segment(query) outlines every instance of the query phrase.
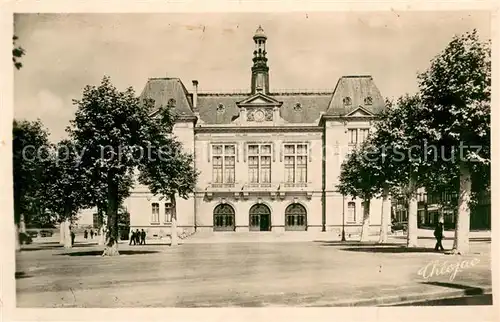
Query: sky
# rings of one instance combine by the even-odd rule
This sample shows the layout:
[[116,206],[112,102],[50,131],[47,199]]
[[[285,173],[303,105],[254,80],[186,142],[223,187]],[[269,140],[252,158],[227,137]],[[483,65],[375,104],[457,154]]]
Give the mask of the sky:
[[14,18],[14,32],[19,38],[18,43],[27,51],[22,60],[23,68],[14,73],[14,117],[20,119],[41,119],[51,134],[51,141],[57,141],[66,136],[65,129],[76,112],[72,99],[80,99],[85,85],[98,85],[104,75],[110,76],[113,83],[120,91],[132,85],[139,96],[149,77],[179,77],[190,91],[193,79],[199,80],[199,91],[218,91],[249,90],[254,43],[252,37],[257,27],[261,24],[268,38],[267,45],[271,92],[283,89],[321,90],[334,88],[339,77],[346,75],[372,75],[376,84],[384,97],[394,98],[417,90],[417,74],[428,68],[431,59],[444,49],[454,35],[458,35],[476,28],[483,39],[490,39],[490,17],[488,12],[461,11],[407,12],[387,11],[383,12],[281,13],[214,13],[108,14],[103,13],[81,14],[16,14]]

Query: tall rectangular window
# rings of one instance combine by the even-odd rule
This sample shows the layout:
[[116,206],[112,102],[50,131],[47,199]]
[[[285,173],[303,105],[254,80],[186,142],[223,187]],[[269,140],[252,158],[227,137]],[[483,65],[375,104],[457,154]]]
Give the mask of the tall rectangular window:
[[157,203],[152,203],[152,211],[151,222],[154,223],[159,223],[160,220],[159,215],[160,211],[159,208],[159,204]]
[[362,144],[367,138],[369,133],[369,129],[359,129],[359,143]]
[[233,184],[235,181],[235,166],[236,152],[235,145],[212,145],[212,167],[213,175],[212,179],[213,183],[219,184],[226,183]]
[[349,145],[356,145],[358,140],[357,139],[357,129],[348,129],[348,141]]
[[249,182],[252,183],[257,183],[259,182],[258,167],[258,156],[249,156],[248,162],[249,166]]
[[169,201],[168,203],[165,203],[165,223],[170,223],[172,220],[172,211],[173,213],[172,205]]
[[294,183],[295,181],[295,171],[294,173],[295,167],[295,157],[293,156],[285,156],[285,182],[290,183]]
[[347,218],[347,222],[356,222],[356,206],[355,202],[349,202],[348,205]]
[[270,144],[249,144],[248,147],[248,164],[249,183],[271,183],[271,160],[272,148]]
[[284,151],[285,149],[285,182],[290,183],[307,183],[307,171],[308,149],[308,144],[285,144]]
[[348,129],[348,144],[351,145],[355,145],[362,144],[367,138],[369,134],[369,129],[365,128],[361,128],[357,129]]

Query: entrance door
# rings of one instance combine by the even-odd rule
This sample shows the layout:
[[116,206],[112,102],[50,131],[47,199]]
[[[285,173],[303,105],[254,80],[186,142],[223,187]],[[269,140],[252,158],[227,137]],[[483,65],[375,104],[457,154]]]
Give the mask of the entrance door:
[[271,231],[271,214],[270,210],[266,205],[262,204],[257,204],[252,206],[250,210],[249,217],[249,227],[250,231]]
[[230,205],[226,204],[219,204],[214,210],[214,231],[235,231],[235,214],[234,209]]

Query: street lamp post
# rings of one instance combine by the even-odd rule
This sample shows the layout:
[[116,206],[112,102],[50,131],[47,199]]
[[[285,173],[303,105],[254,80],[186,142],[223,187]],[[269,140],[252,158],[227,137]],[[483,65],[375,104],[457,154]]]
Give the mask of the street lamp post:
[[344,242],[346,241],[345,236],[345,197],[346,196],[342,195],[343,204],[342,209],[342,232],[341,241]]

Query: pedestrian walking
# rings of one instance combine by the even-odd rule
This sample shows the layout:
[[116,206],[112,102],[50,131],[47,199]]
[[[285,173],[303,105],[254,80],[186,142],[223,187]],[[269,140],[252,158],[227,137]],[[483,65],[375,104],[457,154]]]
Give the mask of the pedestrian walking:
[[442,244],[443,234],[443,223],[439,221],[434,231],[434,235],[436,239],[437,243],[436,241],[435,250],[437,251],[444,250],[444,248]]
[[90,235],[90,236],[92,240],[94,236],[94,232],[91,228]]
[[136,245],[136,235],[134,231],[132,229],[130,236],[129,245],[132,245],[133,242],[133,245]]
[[85,228],[84,235],[84,239],[87,239],[88,237],[88,232]]
[[143,228],[141,231],[141,244],[145,245],[146,235],[146,233]]
[[74,245],[75,237],[76,237],[74,232],[72,230],[70,234],[71,236],[71,243],[72,247]]

